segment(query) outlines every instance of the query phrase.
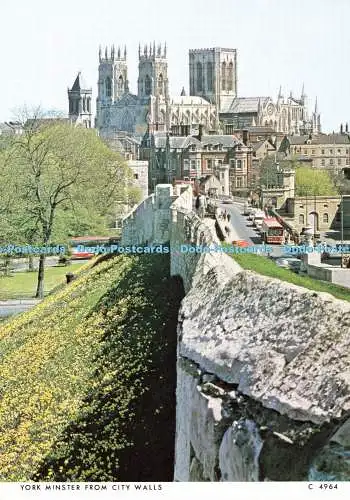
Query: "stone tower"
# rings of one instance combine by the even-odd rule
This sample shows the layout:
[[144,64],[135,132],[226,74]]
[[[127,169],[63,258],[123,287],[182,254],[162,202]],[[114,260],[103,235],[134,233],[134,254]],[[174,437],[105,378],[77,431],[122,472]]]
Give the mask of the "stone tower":
[[193,49],[189,51],[190,95],[200,96],[212,103],[216,105],[219,111],[225,98],[232,99],[237,96],[237,49],[211,48],[205,49]]
[[91,128],[92,119],[91,104],[92,93],[92,89],[87,86],[82,77],[81,72],[79,72],[75,80],[71,89],[68,88],[69,113],[69,117],[72,122],[83,125],[87,128]]
[[106,46],[104,57],[102,55],[101,47],[99,53],[99,68],[98,91],[98,100],[105,103],[111,102],[115,101],[128,91],[127,67],[126,54],[126,48],[125,46],[123,52],[119,46],[116,51],[114,45],[110,48],[110,54],[108,54],[108,49]]
[[160,44],[156,47],[154,42],[148,46],[145,44],[143,53],[139,44],[139,66],[138,89],[138,98],[149,98],[151,95],[162,100],[168,98],[168,94],[167,53],[166,43],[163,49]]

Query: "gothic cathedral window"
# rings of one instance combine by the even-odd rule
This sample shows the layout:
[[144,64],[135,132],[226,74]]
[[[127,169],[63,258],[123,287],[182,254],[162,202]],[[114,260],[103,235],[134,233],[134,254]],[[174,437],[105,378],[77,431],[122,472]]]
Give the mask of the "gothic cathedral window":
[[221,87],[224,92],[226,89],[226,65],[225,60],[222,64],[221,69],[221,80],[222,84]]
[[160,74],[158,80],[158,93],[159,95],[163,95],[164,91],[163,90],[164,85],[163,76],[164,75]]
[[227,72],[227,89],[228,91],[232,91],[233,89],[233,65],[232,60],[229,64]]
[[123,90],[123,86],[124,80],[123,82],[123,77],[121,74],[118,79],[118,90],[121,91]]
[[197,64],[197,91],[203,91],[203,87],[202,82],[203,78],[202,65],[199,61]]
[[151,80],[149,76],[150,75],[146,75],[145,80],[145,95],[150,95],[152,90],[151,87]]
[[107,77],[105,81],[106,98],[107,97],[111,97],[112,93],[111,77]]
[[207,64],[207,90],[209,91],[213,91],[213,63],[209,61]]

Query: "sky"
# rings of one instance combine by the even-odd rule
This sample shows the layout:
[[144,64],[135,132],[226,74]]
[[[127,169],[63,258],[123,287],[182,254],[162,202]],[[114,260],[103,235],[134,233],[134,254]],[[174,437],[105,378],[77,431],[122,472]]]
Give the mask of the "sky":
[[82,71],[83,77],[92,88],[94,102],[97,95],[98,63],[98,46],[127,45],[130,92],[137,92],[138,44],[168,42],[168,73],[171,95],[179,95],[183,85],[188,93],[188,51],[195,48],[220,47],[237,48],[238,96],[269,96],[276,98],[280,84],[286,98],[292,90],[294,96],[299,96],[303,84],[312,110],[317,95],[323,130],[329,132],[339,130],[340,123],[350,121],[350,64],[347,56],[350,45],[350,31],[348,27],[350,16],[350,0],[132,0],[128,1],[114,0],[15,0],[1,0],[0,52],[2,69],[0,83],[0,122],[15,118],[17,110],[25,106],[40,106],[45,110],[68,110],[67,87],[71,87],[78,71]]

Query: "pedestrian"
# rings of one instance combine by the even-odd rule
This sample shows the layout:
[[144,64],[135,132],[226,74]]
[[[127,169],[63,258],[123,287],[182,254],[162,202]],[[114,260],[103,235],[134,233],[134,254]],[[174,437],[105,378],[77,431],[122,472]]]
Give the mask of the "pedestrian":
[[227,218],[227,212],[225,209],[223,217],[225,221]]
[[227,217],[227,221],[230,222],[231,216],[228,212]]

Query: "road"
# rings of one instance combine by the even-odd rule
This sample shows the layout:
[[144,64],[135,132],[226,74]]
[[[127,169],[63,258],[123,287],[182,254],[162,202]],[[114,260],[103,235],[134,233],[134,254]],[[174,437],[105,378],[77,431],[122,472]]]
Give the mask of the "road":
[[38,299],[27,299],[29,300],[22,299],[24,300],[16,300],[0,301],[0,318],[5,318],[12,315],[17,314],[28,311],[41,301]]
[[[225,211],[231,215],[231,219],[230,221],[238,238],[239,239],[247,241],[252,244],[263,244],[259,232],[255,228],[252,223],[248,218],[249,217],[243,215],[243,204],[235,202],[231,204],[220,204],[220,208]],[[279,257],[284,253],[279,245],[272,245],[272,249],[271,256],[275,257]]]
[[221,211],[225,211],[231,215],[231,219],[230,221],[238,238],[238,239],[247,241],[253,244],[262,244],[260,236],[246,216],[243,215],[243,204],[233,203],[231,204],[220,204]]
[[[11,265],[12,269],[16,272],[26,270],[28,269],[28,261],[27,257],[22,259],[16,259]],[[58,261],[58,257],[52,256],[54,257],[47,257],[45,260],[45,266],[47,267],[51,267],[56,265]],[[36,256],[34,259],[34,267],[37,271],[38,267],[39,260]]]

